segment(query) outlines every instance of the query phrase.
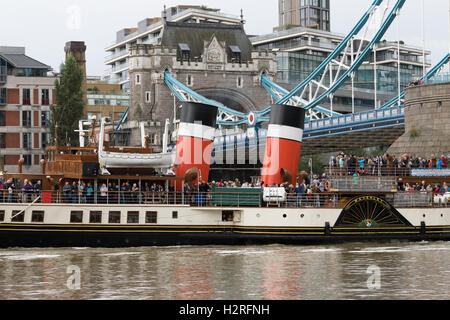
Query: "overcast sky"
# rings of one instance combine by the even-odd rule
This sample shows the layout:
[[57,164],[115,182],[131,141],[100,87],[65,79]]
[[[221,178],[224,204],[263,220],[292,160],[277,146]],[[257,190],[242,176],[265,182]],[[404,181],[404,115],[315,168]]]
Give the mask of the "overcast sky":
[[[1,7],[2,17],[0,21],[0,45],[15,46],[25,46],[28,55],[53,67],[55,71],[59,71],[59,66],[64,60],[64,46],[67,41],[85,41],[87,46],[87,75],[103,76],[105,68],[104,59],[106,55],[104,48],[114,42],[116,31],[126,27],[137,27],[137,22],[148,17],[160,16],[164,5],[171,6],[179,4],[197,4],[221,9],[223,13],[240,15],[240,8],[244,10],[247,34],[257,35],[271,33],[274,26],[278,25],[278,0],[272,0],[188,0],[126,0],[122,1],[92,0],[15,0]],[[449,50],[449,0],[426,0],[425,18],[426,28],[426,48],[432,51],[432,61],[436,64]],[[331,27],[333,32],[346,34],[374,0],[331,0]],[[422,47],[421,0],[407,0],[401,14],[400,38],[411,45]],[[395,23],[385,38],[391,40],[397,40],[397,27]],[[76,19],[79,13],[80,19]]]

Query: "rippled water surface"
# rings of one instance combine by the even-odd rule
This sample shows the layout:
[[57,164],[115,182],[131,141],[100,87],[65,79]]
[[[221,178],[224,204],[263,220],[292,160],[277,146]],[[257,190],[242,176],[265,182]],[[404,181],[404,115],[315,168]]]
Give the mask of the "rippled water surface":
[[[3,275],[0,279],[0,299],[127,299],[186,300],[237,300],[370,299],[450,299],[450,242],[426,243],[349,244],[345,245],[304,247],[275,245],[271,246],[227,247],[216,246],[206,247],[178,247],[111,249],[68,248],[60,249],[18,249],[0,250],[0,267]],[[377,284],[371,280],[380,279],[380,288],[368,289],[368,284]],[[367,273],[369,268],[381,271],[378,278],[376,273]],[[77,273],[79,269],[79,289],[75,290]]]

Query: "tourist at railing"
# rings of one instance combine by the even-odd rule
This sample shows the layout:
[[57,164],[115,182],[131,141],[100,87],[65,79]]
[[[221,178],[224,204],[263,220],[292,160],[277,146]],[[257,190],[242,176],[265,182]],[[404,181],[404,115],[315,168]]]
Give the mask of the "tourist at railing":
[[354,155],[351,156],[341,153],[336,156],[331,157],[328,170],[329,168],[334,175],[353,175],[357,173],[361,175],[411,175],[410,169],[446,169],[448,161],[450,160],[447,156],[443,155],[439,158],[433,155],[428,159],[425,159],[416,155],[412,157],[406,154],[399,158],[398,157],[387,154],[383,156],[363,157],[357,157]]
[[35,202],[40,203],[42,202],[42,183],[39,179],[33,187],[35,199],[39,199]]
[[[214,193],[193,191],[186,185],[184,192],[160,191],[145,192],[137,199],[137,203],[142,205],[163,204],[182,205],[180,204],[205,207],[220,205],[220,190]],[[403,188],[395,195],[395,200],[393,204],[400,207],[428,207],[431,203],[435,206],[447,206],[450,201],[450,197],[447,185],[433,187],[429,185],[425,187],[425,183],[413,185],[405,184]],[[314,186],[297,184],[295,188],[291,185],[288,186],[290,192],[286,194],[286,199],[277,203],[261,203],[262,206],[271,205],[277,205],[281,207],[301,208],[308,207],[316,207],[339,208],[340,204],[339,199],[339,195],[332,192],[321,192]],[[44,191],[46,194],[51,193],[51,199],[47,198],[46,203],[71,203],[77,193],[72,192],[72,197],[67,201],[66,196],[71,193],[67,192],[72,185],[62,187],[66,192],[62,192],[60,197],[59,191]],[[106,192],[103,184],[99,189],[93,191],[93,204],[98,204],[105,205],[104,201],[110,204],[108,195],[110,191]],[[246,201],[247,197],[255,197],[251,193],[240,193],[237,202],[235,206],[240,207]],[[11,198],[2,200],[11,203],[22,202],[17,200],[17,195],[21,193],[21,190],[15,190],[12,194]],[[124,195],[128,199],[132,199],[132,192]],[[82,197],[76,197],[80,204],[82,204]],[[231,194],[227,191],[227,195]]]
[[6,188],[8,192],[8,203],[12,203],[17,201],[15,197],[16,192],[16,188],[15,184],[12,179],[8,179],[7,183],[6,184]]
[[87,203],[92,204],[94,203],[94,190],[90,182],[88,182],[85,190]]
[[25,178],[24,183],[22,186],[22,201],[26,203],[32,202],[32,196],[34,189],[33,185],[26,179]]
[[100,202],[101,204],[105,204],[108,203],[108,192],[109,190],[106,184],[102,184],[102,185],[100,189]]
[[62,189],[63,195],[63,202],[66,203],[71,203],[72,201],[72,187],[68,181],[66,181],[65,184]]

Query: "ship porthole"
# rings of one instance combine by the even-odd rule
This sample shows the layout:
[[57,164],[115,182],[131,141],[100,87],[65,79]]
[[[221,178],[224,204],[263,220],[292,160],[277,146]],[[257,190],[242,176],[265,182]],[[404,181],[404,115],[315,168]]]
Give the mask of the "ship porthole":
[[283,218],[287,218],[287,215],[285,214],[283,214]]
[[300,217],[303,218],[304,218],[304,214],[301,214]]
[[423,216],[425,219],[426,215],[426,214],[424,214]]
[[255,216],[258,218],[262,217],[261,216],[259,213]]

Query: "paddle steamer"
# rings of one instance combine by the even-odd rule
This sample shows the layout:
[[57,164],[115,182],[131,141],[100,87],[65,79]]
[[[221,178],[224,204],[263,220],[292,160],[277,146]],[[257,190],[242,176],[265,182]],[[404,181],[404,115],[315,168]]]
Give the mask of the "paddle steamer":
[[[268,129],[266,148],[260,188],[218,188],[208,192],[195,188],[208,178],[217,114],[216,107],[194,103],[183,103],[176,147],[172,152],[167,149],[167,125],[163,152],[155,155],[146,143],[140,148],[114,148],[104,139],[106,122],[103,118],[98,141],[86,147],[47,147],[41,174],[35,175],[23,174],[20,161],[17,174],[3,173],[5,181],[12,179],[19,186],[25,179],[42,182],[42,189],[33,193],[27,190],[10,193],[6,189],[0,201],[0,247],[115,247],[199,245],[291,244],[330,243],[352,241],[373,241],[402,240],[413,241],[450,239],[450,210],[443,202],[435,203],[433,195],[425,192],[401,193],[396,190],[397,178],[386,176],[330,179],[330,191],[317,194],[286,194],[284,188],[271,187],[285,183],[296,185],[297,174],[305,117],[304,109],[287,106],[272,106],[271,120]],[[92,187],[81,192],[65,193],[64,185],[68,182],[77,184],[88,180]],[[163,190],[149,192],[142,186],[163,185]],[[120,189],[125,180],[137,186],[134,190]],[[118,185],[119,189],[101,190],[102,185]],[[186,191],[189,184],[195,191]]]

